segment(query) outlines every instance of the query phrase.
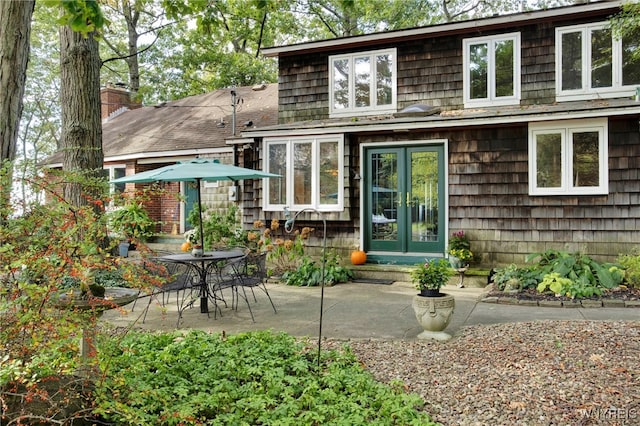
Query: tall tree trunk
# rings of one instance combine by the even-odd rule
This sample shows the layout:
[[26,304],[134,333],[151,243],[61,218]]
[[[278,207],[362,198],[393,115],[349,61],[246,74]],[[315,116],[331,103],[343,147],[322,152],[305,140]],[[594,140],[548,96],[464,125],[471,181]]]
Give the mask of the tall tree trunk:
[[[35,0],[26,0],[24,1],[0,1],[0,167],[7,161],[11,162],[15,159],[19,124],[22,112],[26,73],[29,55],[29,41],[31,29],[31,18],[34,10]],[[0,215],[4,213],[9,201],[11,192],[11,185],[0,185]],[[8,169],[9,176],[5,182],[11,182],[11,169]],[[0,216],[0,221],[4,219]]]
[[[73,31],[68,27],[61,27],[60,33],[61,79],[61,100],[62,118],[61,144],[63,151],[63,169],[91,176],[101,176],[103,167],[102,134],[100,105],[100,61],[98,44],[92,32],[86,36]],[[74,206],[86,205],[87,201],[82,195],[83,187],[80,183],[67,183],[64,188],[64,198]]]
[[123,12],[127,26],[128,40],[128,57],[125,59],[129,70],[129,89],[133,92],[138,93],[140,85],[140,80],[138,56],[138,40],[139,36],[137,32],[137,27],[140,15],[140,10],[139,5],[132,9],[130,1],[123,1]]

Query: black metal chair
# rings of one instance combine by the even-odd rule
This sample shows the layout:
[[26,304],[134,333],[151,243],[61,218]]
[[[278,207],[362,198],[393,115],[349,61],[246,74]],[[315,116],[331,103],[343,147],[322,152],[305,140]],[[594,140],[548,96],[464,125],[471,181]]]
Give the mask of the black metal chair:
[[235,279],[233,284],[235,297],[235,308],[237,308],[239,298],[242,297],[246,302],[253,321],[255,321],[247,293],[247,289],[250,290],[254,300],[257,304],[257,300],[254,289],[260,289],[265,293],[269,300],[275,313],[277,313],[276,308],[270,296],[266,286],[267,275],[266,262],[267,253],[250,253],[232,263],[235,274]]
[[[165,261],[155,256],[152,260],[145,260],[145,267],[153,274],[163,281],[163,284],[153,286],[150,292],[143,297],[148,297],[148,303],[146,307],[142,322],[145,322],[149,308],[154,298],[161,297],[160,302],[162,307],[166,306],[170,299],[171,294],[175,293],[178,316],[176,327],[179,325],[183,313],[186,308],[192,306],[197,299],[200,292],[199,276],[195,268],[189,264]],[[133,304],[132,311],[135,307],[135,303]],[[163,253],[157,253],[160,257]]]

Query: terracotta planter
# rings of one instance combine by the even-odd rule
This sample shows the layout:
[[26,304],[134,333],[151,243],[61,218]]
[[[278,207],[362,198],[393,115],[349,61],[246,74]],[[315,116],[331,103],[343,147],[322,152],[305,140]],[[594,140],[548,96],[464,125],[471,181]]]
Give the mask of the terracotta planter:
[[449,324],[454,312],[455,304],[454,296],[441,292],[439,297],[428,297],[417,295],[413,297],[412,305],[417,319],[424,331],[417,336],[420,339],[425,339],[448,340],[451,336],[443,331]]

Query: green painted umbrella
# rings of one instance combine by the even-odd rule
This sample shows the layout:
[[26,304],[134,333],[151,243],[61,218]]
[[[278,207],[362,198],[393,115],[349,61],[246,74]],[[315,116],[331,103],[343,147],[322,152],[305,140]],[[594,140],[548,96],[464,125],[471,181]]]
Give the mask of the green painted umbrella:
[[281,177],[280,175],[221,163],[217,160],[213,159],[195,159],[188,161],[175,163],[156,169],[138,173],[112,180],[111,183],[142,183],[163,181],[170,182],[182,181],[191,182],[196,182],[198,208],[200,215],[199,227],[200,235],[200,243],[204,248],[203,241],[204,243],[202,224],[201,192],[200,185],[200,181],[237,181],[247,179],[257,179],[264,178]]

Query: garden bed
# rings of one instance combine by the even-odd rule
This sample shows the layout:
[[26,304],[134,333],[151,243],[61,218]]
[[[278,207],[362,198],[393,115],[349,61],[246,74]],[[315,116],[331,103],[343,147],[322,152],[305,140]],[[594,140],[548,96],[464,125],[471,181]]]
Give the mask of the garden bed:
[[497,290],[492,286],[487,288],[488,291],[483,298],[483,302],[490,303],[520,304],[525,305],[576,307],[596,307],[600,306],[609,307],[635,307],[640,308],[640,289],[635,288],[619,287],[606,291],[600,296],[595,296],[575,299],[565,296],[557,296],[548,292],[539,293],[536,289],[525,289],[517,292],[511,291],[506,292]]

